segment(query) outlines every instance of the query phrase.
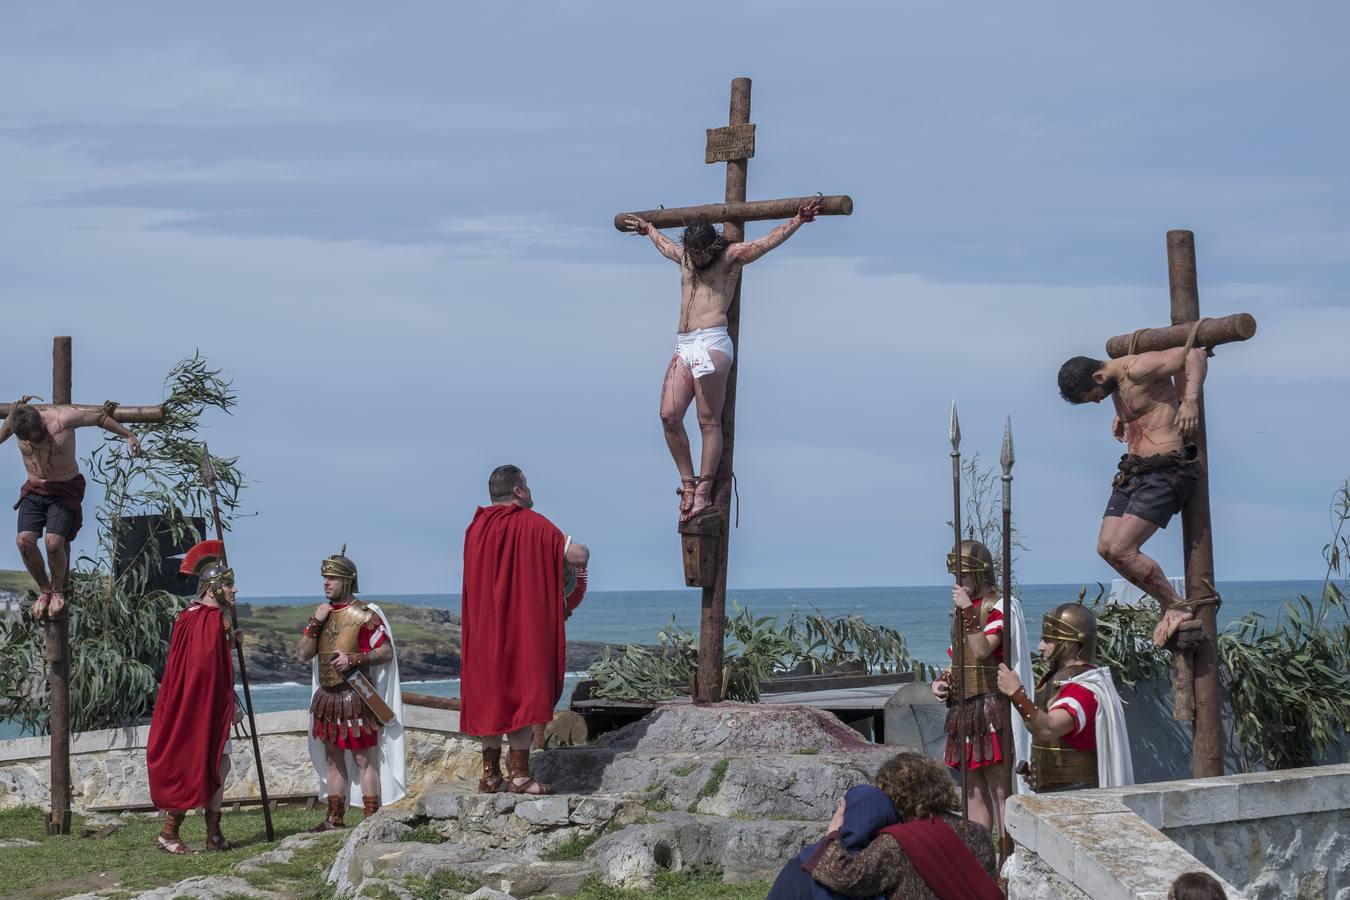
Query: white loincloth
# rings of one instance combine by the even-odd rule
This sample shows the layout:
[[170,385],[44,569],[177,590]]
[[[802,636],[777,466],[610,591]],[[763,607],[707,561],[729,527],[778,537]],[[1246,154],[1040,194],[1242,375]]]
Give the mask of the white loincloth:
[[710,351],[718,351],[726,355],[729,361],[734,360],[734,347],[727,326],[724,325],[677,334],[676,353],[689,369],[695,379],[714,372],[715,366],[710,355]]

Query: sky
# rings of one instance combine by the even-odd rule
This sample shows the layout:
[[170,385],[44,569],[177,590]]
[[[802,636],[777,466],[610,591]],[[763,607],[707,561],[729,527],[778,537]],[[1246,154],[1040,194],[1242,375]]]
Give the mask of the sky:
[[[949,407],[958,402],[965,452],[996,463],[1005,416],[1014,422],[1018,580],[1035,583],[1110,579],[1094,543],[1118,453],[1107,407],[1070,407],[1058,397],[1054,374],[1068,356],[1099,355],[1106,337],[1168,322],[1166,230],[1195,231],[1203,314],[1252,313],[1260,324],[1253,341],[1219,348],[1206,389],[1216,572],[1219,580],[1321,578],[1331,495],[1348,475],[1350,145],[1343,4],[690,3],[76,5],[12,4],[0,27],[0,258],[6,323],[0,395],[47,394],[51,336],[73,335],[77,401],[155,402],[171,365],[198,350],[234,381],[239,407],[202,423],[214,453],[238,457],[250,483],[229,549],[244,595],[318,594],[318,561],[346,542],[367,594],[458,591],[462,537],[494,466],[513,461],[527,472],[539,510],[591,548],[594,590],[681,588],[674,475],[656,410],[677,324],[679,272],[646,242],[612,229],[616,212],[721,200],[725,166],[703,164],[704,129],[725,124],[730,79],[751,76],[758,153],[749,166],[749,198],[850,193],[855,214],[816,221],[745,272],[735,461],[742,507],[729,562],[733,588],[942,583],[950,537]],[[1179,521],[1147,545],[1171,573],[1181,568]],[[13,444],[0,449],[0,477],[16,490],[24,474]],[[21,564],[7,543],[0,568]]]

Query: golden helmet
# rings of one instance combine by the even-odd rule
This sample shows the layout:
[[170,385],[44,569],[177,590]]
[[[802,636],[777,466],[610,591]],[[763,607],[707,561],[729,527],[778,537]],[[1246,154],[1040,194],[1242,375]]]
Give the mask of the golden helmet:
[[1061,659],[1070,644],[1079,644],[1078,658],[1084,662],[1095,664],[1098,630],[1095,615],[1079,601],[1061,604],[1043,616],[1042,631],[1042,640],[1057,644],[1051,658],[1052,662]]
[[358,571],[355,563],[346,556],[346,544],[343,544],[338,554],[326,557],[321,564],[321,575],[325,577],[343,578],[349,581],[349,593],[355,593],[359,590],[358,581]]
[[[960,560],[962,573],[975,577],[978,587],[976,593],[982,593],[985,586],[995,582],[994,564],[992,554],[982,542],[967,538],[960,543]],[[949,553],[947,557],[947,571],[952,574],[956,574],[956,553]]]

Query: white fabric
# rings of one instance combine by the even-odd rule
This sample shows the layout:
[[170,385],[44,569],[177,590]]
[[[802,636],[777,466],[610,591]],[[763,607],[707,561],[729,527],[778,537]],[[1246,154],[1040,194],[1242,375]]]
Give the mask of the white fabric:
[[714,372],[715,368],[709,352],[715,350],[727,355],[729,361],[734,360],[734,346],[726,325],[677,334],[676,353],[690,370],[695,379]]
[[[1010,666],[1016,673],[1024,686],[1035,685],[1035,677],[1033,672],[1028,636],[1019,596],[1012,594],[1010,598],[1012,610],[1011,616],[1004,610],[1001,597],[998,607],[1004,616],[1004,629],[1003,646],[1005,662],[1009,660],[1007,649],[1008,633],[1012,636],[1015,658],[1011,660]],[[1014,709],[1010,709],[1015,757],[1014,768],[1016,764],[1024,761],[1029,762],[1031,757],[1031,735],[1021,717]],[[1014,793],[1030,793],[1022,777],[1014,775],[1013,779]]]
[[[381,783],[381,805],[388,805],[402,798],[406,792],[403,710],[397,651],[387,617],[376,603],[365,603],[366,607],[376,614],[384,624],[383,631],[390,645],[392,655],[389,663],[371,666],[371,674],[374,687],[394,713],[395,720],[380,729],[375,762],[379,771]],[[308,741],[310,757],[318,775],[320,800],[328,798],[327,767],[324,744],[313,736],[311,726]],[[349,787],[347,803],[354,807],[362,805],[362,794],[358,770],[351,751],[344,751]],[[317,655],[312,662],[312,697],[319,689]]]
[[1095,731],[1098,763],[1098,786],[1104,788],[1134,785],[1132,758],[1122,702],[1116,689],[1109,668],[1099,665],[1073,678],[1066,679],[1064,683],[1081,685],[1092,691],[1098,702]]

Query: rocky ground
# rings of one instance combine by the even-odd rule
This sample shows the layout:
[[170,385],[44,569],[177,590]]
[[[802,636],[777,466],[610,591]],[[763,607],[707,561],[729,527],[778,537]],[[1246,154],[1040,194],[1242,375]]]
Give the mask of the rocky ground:
[[[597,887],[648,890],[675,872],[719,871],[726,882],[770,881],[786,861],[819,836],[846,788],[870,778],[895,749],[866,743],[827,713],[808,708],[726,704],[702,707],[674,703],[590,745],[537,752],[531,759],[535,774],[559,791],[551,797],[476,794],[474,782],[449,781],[361,823],[348,834],[326,871],[327,887],[338,897],[419,898],[431,884],[441,900],[470,897],[476,900],[593,894]],[[235,875],[209,884],[184,882],[142,897],[281,896],[249,883],[247,868],[278,864],[307,842],[299,835],[274,852],[276,859],[241,862]]]

